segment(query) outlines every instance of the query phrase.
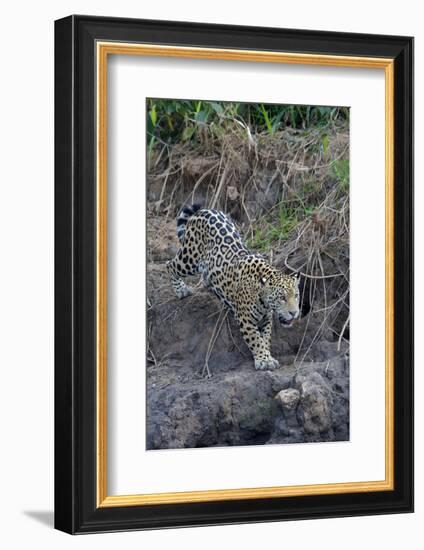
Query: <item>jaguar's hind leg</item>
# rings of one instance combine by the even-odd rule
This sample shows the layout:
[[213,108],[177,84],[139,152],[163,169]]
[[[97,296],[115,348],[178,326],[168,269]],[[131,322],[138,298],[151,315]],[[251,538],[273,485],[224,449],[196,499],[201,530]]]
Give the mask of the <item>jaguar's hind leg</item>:
[[192,289],[181,279],[184,277],[195,274],[196,269],[184,253],[183,249],[180,249],[175,257],[166,264],[171,280],[172,286],[177,297],[180,299],[184,298],[192,294]]

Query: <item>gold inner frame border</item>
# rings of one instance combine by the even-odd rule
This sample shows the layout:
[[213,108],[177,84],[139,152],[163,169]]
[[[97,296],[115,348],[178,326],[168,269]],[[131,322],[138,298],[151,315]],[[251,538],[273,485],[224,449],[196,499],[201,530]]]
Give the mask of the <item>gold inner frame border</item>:
[[[97,219],[96,226],[97,237],[96,272],[97,276],[96,315],[97,326],[96,343],[96,401],[96,439],[97,507],[112,507],[236,500],[382,491],[394,490],[394,59],[379,58],[229,49],[155,45],[150,44],[96,41],[97,80],[96,99],[97,103],[96,120],[97,139],[96,160]],[[385,480],[321,484],[225,489],[179,492],[120,495],[109,496],[107,489],[107,268],[107,65],[109,55],[128,55],[275,63],[340,67],[382,69],[385,73],[385,476]]]

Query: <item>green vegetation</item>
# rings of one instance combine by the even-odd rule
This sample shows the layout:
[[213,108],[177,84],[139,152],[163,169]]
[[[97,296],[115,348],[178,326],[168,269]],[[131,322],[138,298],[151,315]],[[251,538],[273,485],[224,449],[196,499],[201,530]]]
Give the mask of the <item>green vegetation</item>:
[[339,159],[332,162],[331,165],[332,172],[339,184],[342,192],[348,192],[349,188],[349,176],[350,178],[349,170],[350,172],[349,165],[349,159]]
[[236,120],[243,126],[249,126],[250,130],[255,133],[266,132],[272,136],[279,130],[289,127],[299,129],[307,128],[311,126],[325,128],[328,124],[337,119],[343,121],[349,120],[349,108],[340,107],[254,104],[244,103],[185,100],[147,99],[147,131],[150,143],[154,144],[156,139],[169,144],[196,139],[206,126],[213,132],[219,133],[228,123],[232,124]]
[[248,246],[256,250],[263,252],[267,252],[275,247],[279,244],[287,239],[291,231],[304,219],[312,214],[313,208],[302,205],[293,207],[283,203],[278,205],[278,209],[262,219],[260,224],[256,226],[247,242]]

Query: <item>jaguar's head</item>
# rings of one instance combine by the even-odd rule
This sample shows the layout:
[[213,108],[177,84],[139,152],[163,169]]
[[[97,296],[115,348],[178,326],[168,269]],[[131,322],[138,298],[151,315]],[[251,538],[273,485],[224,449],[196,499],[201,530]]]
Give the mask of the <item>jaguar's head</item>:
[[268,275],[261,277],[261,283],[263,287],[263,299],[267,306],[276,313],[281,324],[285,326],[290,326],[295,319],[299,317],[300,313],[299,283],[300,277],[298,273],[291,275],[287,275],[276,269]]

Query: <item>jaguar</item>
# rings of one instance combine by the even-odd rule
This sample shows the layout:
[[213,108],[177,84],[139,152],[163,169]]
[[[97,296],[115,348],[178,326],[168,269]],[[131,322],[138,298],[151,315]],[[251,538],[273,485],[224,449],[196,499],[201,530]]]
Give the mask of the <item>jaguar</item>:
[[175,295],[182,300],[191,294],[192,290],[183,279],[188,276],[200,274],[205,287],[209,289],[234,316],[239,326],[242,335],[253,356],[255,369],[260,370],[268,370],[278,368],[280,363],[271,355],[271,337],[274,314],[283,326],[289,327],[300,315],[299,292],[299,283],[300,277],[298,273],[286,274],[269,263],[263,256],[248,249],[234,223],[229,216],[215,209],[202,208],[198,203],[182,208],[177,220],[177,235],[180,243],[180,247],[174,258],[166,263]]

